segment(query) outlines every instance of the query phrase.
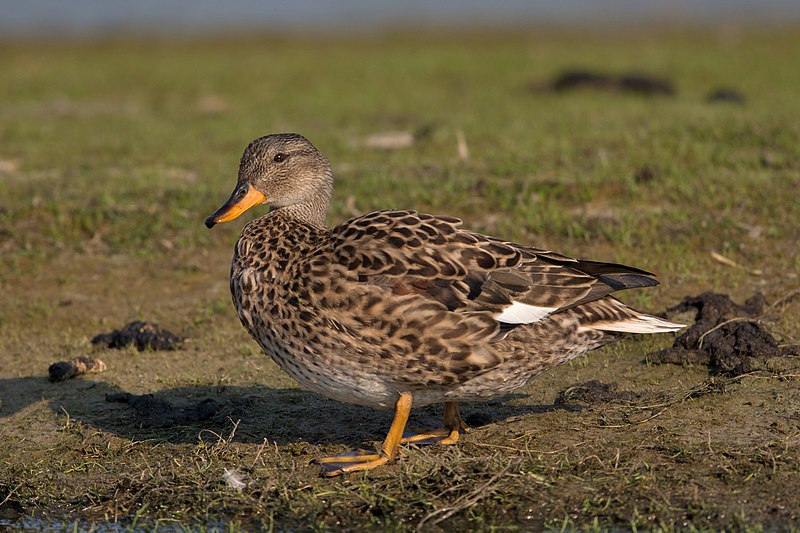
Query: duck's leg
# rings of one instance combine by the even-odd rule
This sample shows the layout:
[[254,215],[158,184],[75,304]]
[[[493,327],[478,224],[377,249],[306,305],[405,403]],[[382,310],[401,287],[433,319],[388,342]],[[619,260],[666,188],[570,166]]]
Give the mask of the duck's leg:
[[469,428],[460,416],[460,411],[457,402],[445,402],[444,415],[445,427],[438,429],[427,431],[406,436],[401,439],[401,443],[434,444],[455,444],[459,439],[461,429],[462,430],[469,433]]
[[367,452],[363,450],[357,450],[344,455],[322,458],[314,461],[322,465],[323,475],[328,476],[336,476],[348,472],[368,470],[394,460],[399,455],[399,447],[406,424],[408,420],[412,405],[412,394],[403,391],[396,402],[394,419],[379,452]]

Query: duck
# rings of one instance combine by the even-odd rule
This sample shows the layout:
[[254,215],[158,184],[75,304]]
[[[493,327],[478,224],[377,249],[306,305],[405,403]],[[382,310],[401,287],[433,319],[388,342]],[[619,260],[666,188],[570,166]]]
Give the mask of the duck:
[[[358,450],[316,460],[326,477],[372,469],[397,459],[402,443],[455,444],[468,428],[460,414],[459,404],[498,398],[526,385],[538,374],[628,335],[675,332],[684,326],[633,309],[611,294],[618,291],[658,285],[653,273],[625,265],[571,258],[558,252],[520,244],[465,229],[458,217],[392,209],[373,211],[330,227],[325,223],[333,192],[333,173],[329,161],[309,140],[295,132],[265,135],[249,143],[240,160],[237,183],[229,199],[204,221],[208,228],[233,220],[248,210],[265,203],[269,211],[245,225],[234,247],[229,285],[237,314],[245,329],[275,363],[303,387],[337,401],[395,411],[383,444],[375,451]],[[412,433],[405,428],[412,408],[433,404],[444,404],[444,427]]]

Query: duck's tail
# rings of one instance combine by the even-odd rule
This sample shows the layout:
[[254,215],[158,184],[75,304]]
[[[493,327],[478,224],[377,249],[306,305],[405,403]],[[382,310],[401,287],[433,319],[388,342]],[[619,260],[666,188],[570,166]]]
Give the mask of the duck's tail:
[[632,333],[656,333],[673,332],[682,329],[684,325],[671,322],[658,317],[636,311],[614,297],[608,296],[607,297],[580,305],[572,310],[580,315],[580,327],[605,332]]

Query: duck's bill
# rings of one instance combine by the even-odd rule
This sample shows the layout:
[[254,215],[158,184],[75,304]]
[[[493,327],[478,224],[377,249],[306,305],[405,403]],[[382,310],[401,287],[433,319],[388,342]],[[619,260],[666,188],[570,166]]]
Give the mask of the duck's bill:
[[263,194],[245,183],[236,187],[228,201],[206,219],[205,224],[208,228],[212,228],[216,224],[230,221],[235,219],[252,207],[265,202],[266,198]]

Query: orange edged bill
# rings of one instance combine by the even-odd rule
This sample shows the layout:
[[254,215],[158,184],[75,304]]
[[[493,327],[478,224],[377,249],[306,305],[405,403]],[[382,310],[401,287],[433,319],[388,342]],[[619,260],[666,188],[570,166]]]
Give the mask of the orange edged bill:
[[210,228],[219,223],[223,223],[233,220],[252,207],[263,203],[267,200],[263,194],[246,183],[241,183],[236,187],[228,201],[213,213],[206,218],[205,225]]

